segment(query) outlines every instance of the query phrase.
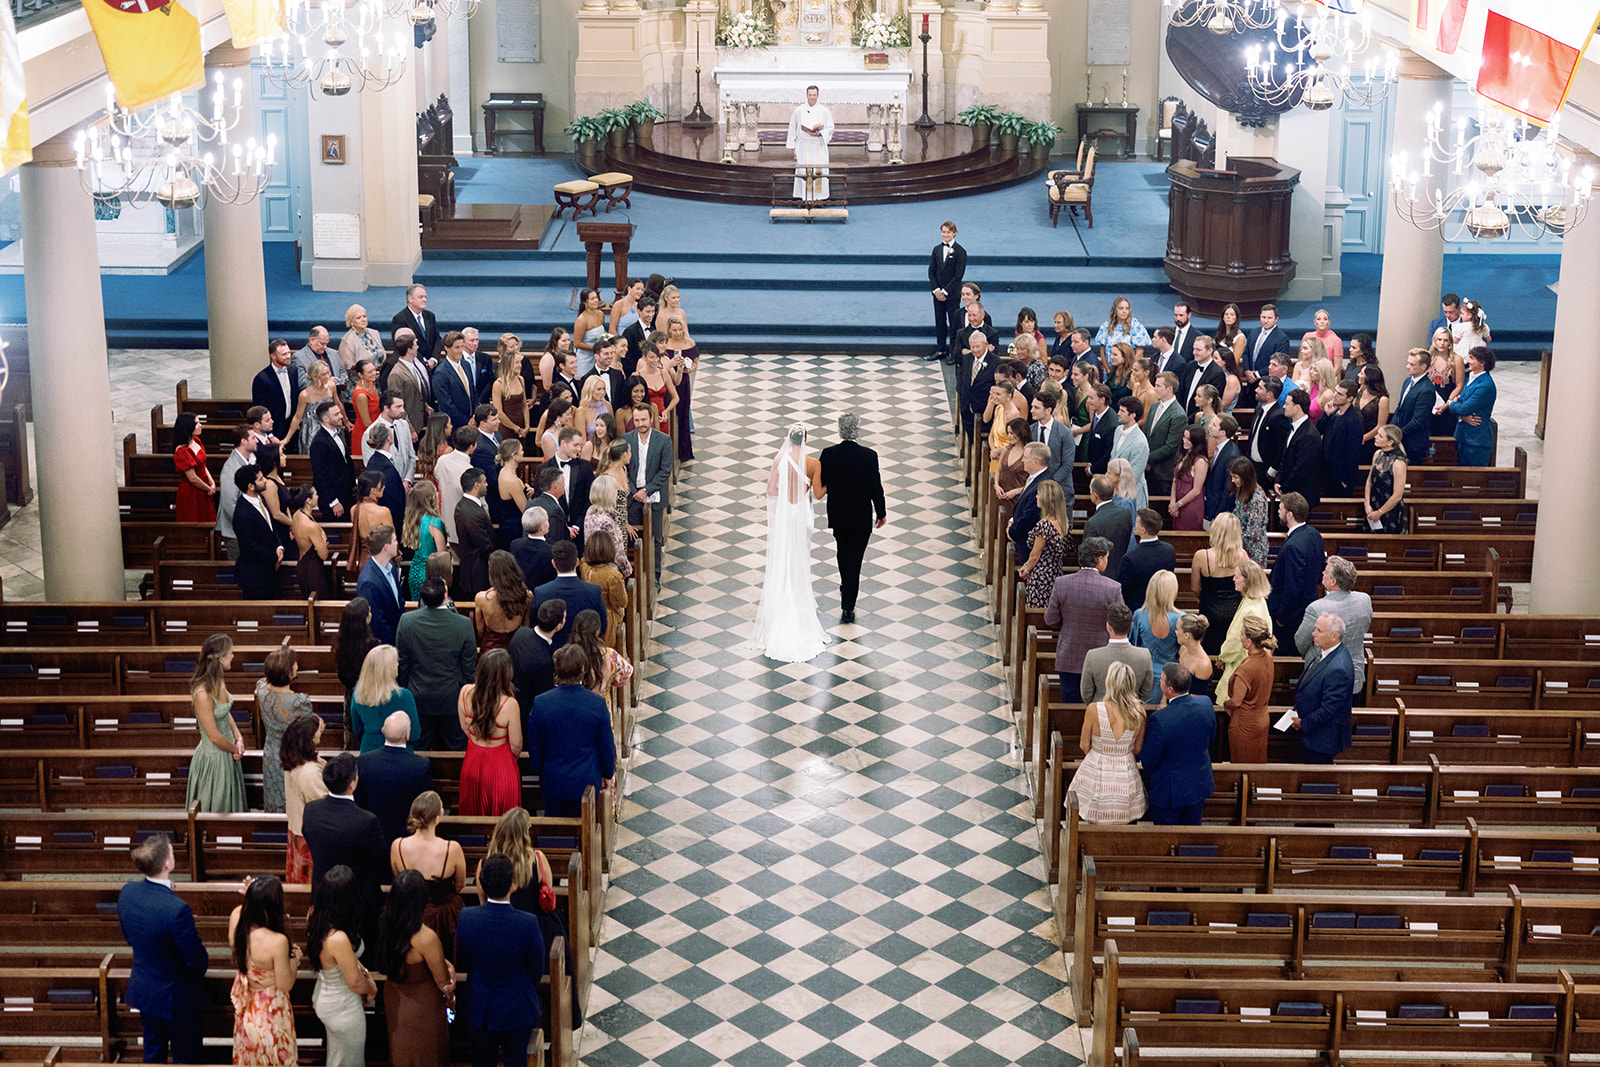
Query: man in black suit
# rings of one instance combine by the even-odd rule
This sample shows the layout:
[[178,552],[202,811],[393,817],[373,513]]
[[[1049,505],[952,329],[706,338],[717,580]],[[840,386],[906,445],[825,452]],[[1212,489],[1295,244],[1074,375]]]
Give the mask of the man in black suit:
[[394,640],[398,655],[398,683],[410,692],[416,705],[420,734],[416,744],[425,751],[466,751],[467,740],[460,726],[457,711],[457,699],[462,688],[472,682],[477,664],[477,639],[472,625],[466,618],[447,607],[445,583],[440,578],[430,578],[421,585],[419,607],[401,616]]
[[287,341],[275,338],[269,342],[269,365],[258,372],[252,383],[252,405],[265,407],[272,416],[272,425],[280,435],[286,435],[303,385],[298,371],[293,365],[293,354]]
[[1429,440],[1431,432],[1432,407],[1437,395],[1428,378],[1429,356],[1426,349],[1412,348],[1407,358],[1407,377],[1401,384],[1392,421],[1400,428],[1403,436],[1402,443],[1408,463],[1414,465],[1428,461],[1431,446]]
[[1281,648],[1296,648],[1295,637],[1306,607],[1320,596],[1322,575],[1326,565],[1326,555],[1321,534],[1305,523],[1311,510],[1308,501],[1299,493],[1289,493],[1280,501],[1279,516],[1288,532],[1275,558],[1270,577],[1271,589],[1266,604]]
[[[381,823],[377,816],[359,806],[354,797],[359,777],[357,756],[342,751],[328,759],[323,770],[323,779],[330,795],[306,803],[303,815],[303,835],[312,854],[314,892],[329,870],[341,865],[350,867],[362,892],[363,910],[375,931],[377,917],[382,908],[381,886],[389,878],[389,842],[385,840]],[[369,949],[376,943],[368,939]]]
[[927,359],[931,361],[943,358],[948,349],[952,334],[960,324],[960,290],[967,258],[965,249],[956,241],[957,228],[952,220],[941,224],[941,243],[935,246],[930,256],[928,271],[929,284],[932,291],[936,339],[935,349]]
[[[543,1021],[538,987],[545,974],[548,950],[538,918],[509,904],[514,878],[512,861],[500,852],[485,857],[479,873],[479,884],[485,903],[461,911],[456,936],[456,971],[469,979],[464,1015],[471,1027],[472,1067],[526,1067],[531,1036]],[[567,1026],[567,1020],[552,1020],[552,1025]]]
[[174,1064],[203,1063],[202,1019],[204,1004],[204,979],[210,959],[198,933],[190,906],[175,893],[172,882],[175,861],[171,840],[164,834],[151,834],[132,851],[132,858],[145,879],[124,884],[118,893],[117,912],[123,937],[134,952],[123,1001],[138,1012],[143,1035],[143,1062],[166,1063],[169,1046]]
[[659,302],[653,297],[647,295],[639,301],[637,308],[640,320],[632,324],[624,331],[622,336],[627,345],[627,351],[623,358],[621,368],[625,377],[635,374],[639,362],[642,357],[642,347],[652,331]]
[[498,451],[501,443],[498,411],[490,404],[479,404],[474,408],[472,419],[477,431],[470,460],[472,466],[482,471],[491,484],[496,482],[498,475]]
[[1016,500],[1011,517],[1008,521],[1007,535],[1014,547],[1017,561],[1025,561],[1029,554],[1028,538],[1042,515],[1037,497],[1040,480],[1050,463],[1050,449],[1042,442],[1030,442],[1023,448],[1021,464],[1027,479]]
[[265,600],[274,598],[277,587],[277,569],[284,552],[261,494],[265,491],[266,479],[256,466],[245,466],[234,472],[235,483],[240,492],[233,519],[235,534],[239,548],[239,556],[235,564],[235,576],[245,600]]
[[946,357],[946,361],[959,367],[970,366],[971,355],[969,342],[971,334],[976,331],[982,331],[986,336],[991,350],[997,346],[999,335],[992,325],[981,301],[975,299],[965,306],[965,320],[955,332],[950,354]]
[[1226,386],[1226,372],[1219,360],[1215,358],[1214,341],[1209,337],[1197,338],[1194,347],[1194,361],[1184,365],[1180,375],[1179,397],[1183,402],[1185,411],[1192,417],[1196,409],[1195,397],[1201,385],[1213,385],[1221,396]]
[[988,404],[990,390],[995,383],[995,371],[1000,361],[990,352],[988,334],[975,330],[968,339],[971,350],[971,358],[962,364],[958,373],[963,427],[968,437],[973,438],[981,429],[977,423]]
[[1117,484],[1110,476],[1102,474],[1091,477],[1089,515],[1084,526],[1084,538],[1097,537],[1106,539],[1111,545],[1104,573],[1108,576],[1119,575],[1122,562],[1132,535],[1134,523],[1126,508],[1113,501]]
[[405,288],[406,306],[392,318],[392,331],[397,332],[403,329],[410,329],[416,338],[415,357],[424,364],[430,364],[439,353],[440,335],[434,314],[427,310],[427,292],[423,285],[413,284]]
[[1191,308],[1185,301],[1179,301],[1173,308],[1174,323],[1171,344],[1178,358],[1183,361],[1191,361],[1194,357],[1194,350],[1197,339],[1204,335],[1200,324],[1193,321]]
[[859,444],[859,415],[853,411],[842,414],[838,420],[840,442],[823,450],[820,455],[820,478],[826,495],[828,523],[836,539],[836,556],[840,573],[841,623],[854,623],[861,567],[872,530],[886,524],[886,505],[876,452]]
[[1268,470],[1275,480],[1276,491],[1280,498],[1290,493],[1299,493],[1314,507],[1320,500],[1320,484],[1322,453],[1320,433],[1309,417],[1310,398],[1304,389],[1294,389],[1282,407],[1290,423],[1277,464]]
[[529,501],[529,506],[541,508],[546,513],[548,527],[544,537],[552,547],[559,542],[572,540],[574,525],[567,514],[564,503],[565,493],[565,483],[563,473],[557,468],[548,464],[536,471],[535,480],[540,492]]
[[379,500],[381,506],[388,508],[392,516],[404,516],[406,507],[407,487],[393,457],[393,432],[388,424],[380,420],[369,426],[366,438],[365,468],[360,479],[364,487],[371,475],[381,477],[383,486]]
[[355,502],[353,465],[345,437],[346,424],[343,404],[331,399],[318,404],[314,414],[322,428],[313,439],[310,449],[312,482],[317,494],[319,507],[324,521],[338,521],[344,518]]
[[461,599],[469,600],[488,588],[488,559],[496,547],[494,527],[487,508],[487,480],[480,469],[470,467],[461,474],[462,498],[457,502],[454,515],[458,541],[459,563],[457,586]]
[[595,368],[580,383],[580,395],[589,378],[599,378],[605,387],[605,399],[614,411],[623,397],[626,378],[624,371],[619,367],[620,355],[625,350],[625,343],[622,338],[614,335],[604,335],[595,345]]
[[434,788],[427,757],[407,751],[410,734],[410,716],[405,710],[398,710],[389,715],[382,726],[384,745],[358,756],[358,777],[355,797],[357,804],[377,816],[386,842],[391,842],[407,834],[407,821],[412,803],[422,793]]
[[1105,474],[1109,462],[1118,421],[1116,415],[1110,410],[1112,395],[1110,388],[1101,382],[1092,388],[1086,402],[1090,418],[1089,428],[1084,434],[1081,441],[1080,455],[1089,465],[1091,474]]
[[589,496],[594,480],[593,466],[577,454],[584,441],[584,432],[574,427],[563,427],[557,434],[558,446],[555,455],[541,467],[539,471],[553,470],[561,474],[561,487],[558,497],[569,526],[565,531],[581,553],[583,547],[582,524],[589,507]]
[[1243,364],[1243,369],[1246,381],[1252,382],[1267,375],[1270,356],[1275,352],[1288,356],[1292,352],[1290,338],[1278,325],[1277,305],[1265,302],[1261,308],[1258,328],[1247,333]]
[[1233,438],[1239,427],[1233,416],[1224,414],[1212,418],[1207,428],[1207,441],[1210,466],[1208,470],[1205,487],[1205,517],[1208,522],[1219,514],[1233,511],[1235,498],[1230,478],[1230,468],[1233,461],[1241,456]]
[[509,550],[523,570],[526,585],[530,590],[554,579],[555,573],[551,559],[552,545],[547,536],[550,526],[548,514],[542,506],[533,503],[524,511],[521,518],[521,524],[524,536],[512,541]]
[[512,662],[513,682],[519,707],[531,709],[533,699],[554,687],[553,658],[555,637],[564,627],[567,613],[565,601],[558,597],[543,602],[534,614],[536,625],[532,627],[520,627],[512,636],[508,648]]
[[1353,383],[1346,381],[1330,392],[1321,395],[1323,414],[1317,428],[1321,437],[1322,464],[1320,473],[1322,498],[1345,499],[1361,496],[1364,488],[1359,469],[1363,427],[1359,413],[1353,402],[1352,390],[1356,388]]
[[1265,488],[1273,484],[1273,479],[1269,474],[1269,468],[1275,468],[1289,428],[1289,420],[1277,401],[1283,385],[1279,378],[1268,376],[1259,380],[1256,385],[1257,412],[1244,451],[1257,468],[1258,484]]
[[601,632],[605,630],[607,623],[607,613],[599,585],[581,580],[577,575],[577,551],[571,541],[564,541],[555,545],[552,552],[557,578],[534,589],[535,610],[549,600],[559,599],[565,602],[565,619],[553,639],[553,647],[560,647],[566,644],[577,615],[584,610],[595,610],[600,618]]
[[1175,571],[1176,552],[1173,546],[1158,539],[1164,525],[1161,514],[1152,508],[1138,510],[1133,532],[1138,542],[1124,555],[1117,578],[1122,586],[1124,603],[1135,610],[1144,603],[1149,580],[1159,570]]
[[1189,360],[1175,349],[1173,343],[1173,331],[1167,327],[1160,327],[1152,332],[1151,336],[1154,353],[1155,373],[1168,372],[1181,375]]

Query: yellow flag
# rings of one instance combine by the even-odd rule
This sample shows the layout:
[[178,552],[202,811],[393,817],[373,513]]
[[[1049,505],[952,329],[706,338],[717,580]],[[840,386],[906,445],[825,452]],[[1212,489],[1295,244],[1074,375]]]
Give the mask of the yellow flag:
[[132,110],[193,87],[204,80],[203,57],[198,19],[175,0],[82,0],[120,106]]
[[235,48],[249,48],[263,39],[280,35],[285,31],[286,24],[283,0],[224,0],[224,7],[232,32],[232,42]]
[[23,67],[17,33],[11,9],[8,3],[0,7],[0,139],[0,174],[31,160],[31,139]]

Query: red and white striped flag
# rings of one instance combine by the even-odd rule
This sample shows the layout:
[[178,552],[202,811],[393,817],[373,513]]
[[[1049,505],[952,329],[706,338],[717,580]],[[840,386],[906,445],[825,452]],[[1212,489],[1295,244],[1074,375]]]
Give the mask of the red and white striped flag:
[[1541,0],[1489,0],[1481,49],[1481,60],[1474,89],[1478,95],[1541,125],[1552,121],[1564,103],[1582,55],[1600,19],[1600,0],[1565,0],[1560,4]]

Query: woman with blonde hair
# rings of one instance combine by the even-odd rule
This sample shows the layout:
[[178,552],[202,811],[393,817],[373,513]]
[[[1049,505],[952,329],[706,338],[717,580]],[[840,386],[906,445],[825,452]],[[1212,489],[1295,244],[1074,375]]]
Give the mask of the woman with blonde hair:
[[467,868],[461,844],[454,840],[437,835],[437,825],[444,812],[443,800],[438,792],[429,790],[418,795],[412,802],[407,819],[407,835],[392,842],[389,851],[390,871],[395,874],[408,870],[417,871],[426,881],[429,901],[424,914],[424,923],[434,931],[445,945],[447,957],[453,958],[458,917],[463,905],[461,893],[465,885]]
[[1085,754],[1068,787],[1068,794],[1077,796],[1080,819],[1095,823],[1128,823],[1137,820],[1146,811],[1146,796],[1135,758],[1142,744],[1146,718],[1132,669],[1126,663],[1112,662],[1106,676],[1106,698],[1086,707],[1080,735],[1080,750]]
[[616,517],[617,505],[620,489],[615,479],[609,474],[602,474],[593,480],[589,494],[589,507],[584,517],[583,524],[585,542],[600,532],[605,532],[612,537],[614,547],[624,552],[616,562],[617,570],[625,580],[632,578],[632,566],[626,554],[628,543],[625,526],[619,526]]
[[[1128,458],[1116,457],[1108,461],[1106,474],[1114,480],[1116,486],[1113,498],[1113,502],[1127,510],[1131,518],[1137,522],[1137,511],[1145,505],[1140,502],[1142,488],[1141,481],[1135,475],[1133,467]],[[1130,547],[1136,540],[1130,538]]]
[[586,437],[593,433],[594,425],[602,415],[610,413],[611,407],[606,399],[605,384],[601,377],[593,375],[582,383],[579,403],[574,421],[577,428],[584,432]]
[[525,438],[529,428],[528,412],[529,408],[525,385],[521,373],[520,347],[508,345],[505,339],[514,335],[504,335],[501,340],[497,355],[497,376],[491,390],[491,400],[498,414],[503,438]]
[[337,386],[327,364],[319,358],[308,367],[306,384],[299,394],[289,425],[279,438],[287,445],[298,435],[299,441],[297,451],[302,454],[309,453],[311,444],[316,435],[323,427],[314,415],[317,406],[324,401],[337,399]]
[[1310,392],[1316,380],[1314,368],[1316,360],[1328,358],[1324,344],[1313,334],[1308,334],[1302,341],[1290,376],[1297,386]]
[[[659,344],[677,394],[676,415],[678,426],[678,462],[683,463],[693,461],[692,438],[693,434],[692,389],[695,372],[701,360],[700,350],[688,331],[686,320],[681,310],[674,309],[669,312],[664,309],[662,318],[667,335]],[[675,294],[677,289],[668,287]]]
[[1219,653],[1223,668],[1217,692],[1225,699],[1230,692],[1230,683],[1235,671],[1244,660],[1247,653],[1239,641],[1246,619],[1254,617],[1261,620],[1270,628],[1271,620],[1265,600],[1271,589],[1269,578],[1263,568],[1253,560],[1246,558],[1240,562],[1234,577],[1234,587],[1240,596],[1240,604],[1229,624]]
[[631,495],[630,470],[632,449],[626,438],[620,437],[611,443],[597,461],[596,479],[609,476],[614,482],[618,491],[618,498],[612,512],[627,536],[626,541],[617,541],[618,553],[625,553],[630,550],[635,538],[627,523],[626,500]]
[[1399,426],[1390,423],[1379,427],[1376,433],[1378,449],[1374,456],[1364,491],[1364,508],[1369,524],[1376,523],[1383,533],[1406,533],[1409,527],[1406,507],[1404,501],[1409,461],[1403,445],[1403,433]]
[[667,284],[660,292],[659,300],[658,323],[664,329],[667,322],[674,317],[681,319],[687,332],[687,316],[681,305],[681,290],[674,284]]
[[426,578],[427,559],[434,552],[446,546],[445,527],[439,512],[438,492],[433,482],[418,478],[408,493],[405,515],[401,531],[401,544],[413,552],[408,574],[409,599],[419,600],[421,587]]
[[1152,659],[1153,681],[1148,699],[1152,704],[1160,700],[1160,681],[1162,669],[1179,655],[1177,633],[1180,614],[1175,608],[1178,585],[1174,571],[1160,569],[1151,578],[1146,589],[1144,605],[1135,611],[1129,637],[1131,645],[1149,650]]
[[1324,346],[1325,354],[1338,374],[1341,370],[1344,346],[1341,338],[1331,330],[1331,317],[1326,309],[1318,308],[1314,315],[1314,323],[1315,329],[1304,334],[1302,338],[1314,338]]
[[1240,633],[1240,645],[1245,654],[1232,675],[1230,688],[1219,690],[1224,699],[1222,707],[1228,716],[1227,735],[1229,761],[1237,763],[1265,763],[1268,759],[1269,721],[1268,706],[1274,678],[1272,654],[1278,643],[1271,631],[1270,621],[1252,615],[1244,620]]
[[1339,378],[1333,363],[1328,359],[1322,358],[1315,361],[1312,368],[1314,376],[1311,393],[1311,408],[1310,415],[1314,422],[1320,419],[1324,411],[1322,400],[1332,392],[1339,385]]
[[421,728],[413,694],[398,683],[398,653],[394,645],[379,644],[367,653],[351,700],[351,741],[362,754],[383,747],[382,726],[387,717],[395,711],[406,711],[411,723],[410,740],[405,747],[408,752],[412,751],[415,740],[421,736]]
[[1055,580],[1062,575],[1064,558],[1071,547],[1071,517],[1067,510],[1064,490],[1050,478],[1041,478],[1037,496],[1041,517],[1029,535],[1030,553],[1028,559],[1018,568],[1018,575],[1024,580],[1027,604],[1031,607],[1047,606]]
[[1199,613],[1207,619],[1209,636],[1204,646],[1209,655],[1218,655],[1228,627],[1239,607],[1240,595],[1233,581],[1240,565],[1246,559],[1239,520],[1231,513],[1221,513],[1214,518],[1209,532],[1209,546],[1194,553],[1191,563],[1190,589],[1199,595]]
[[376,366],[381,366],[385,360],[385,353],[377,330],[370,327],[366,310],[362,305],[352,304],[345,313],[346,332],[342,336],[338,346],[338,354],[347,372],[353,372],[359,359],[366,358]]
[[1151,339],[1145,327],[1133,316],[1128,298],[1120,296],[1114,299],[1108,318],[1101,326],[1093,341],[1094,346],[1099,349],[1102,361],[1109,367],[1110,347],[1119,342],[1125,342],[1133,346],[1135,357],[1143,357],[1145,348],[1151,344]]

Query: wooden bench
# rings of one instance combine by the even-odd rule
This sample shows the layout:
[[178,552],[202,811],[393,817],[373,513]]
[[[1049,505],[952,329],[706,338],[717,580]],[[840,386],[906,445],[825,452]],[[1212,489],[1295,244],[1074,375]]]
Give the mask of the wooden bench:
[[1367,704],[1399,698],[1410,708],[1556,709],[1574,711],[1600,710],[1600,664],[1522,659],[1444,659],[1419,662],[1401,659],[1377,659],[1367,654]]
[[600,188],[594,181],[575,179],[553,185],[553,196],[557,205],[553,216],[559,218],[564,210],[569,207],[573,209],[573,218],[578,219],[585,211],[594,216],[598,214],[596,204],[600,197]]
[[[1466,658],[1452,653],[1464,649],[1498,659],[1531,659],[1539,657],[1567,661],[1600,661],[1600,616],[1573,616],[1457,613],[1420,616],[1408,613],[1377,613],[1374,617],[1369,644],[1377,658]],[[1399,650],[1387,657],[1376,651],[1381,647]]]
[[[0,674],[8,694],[21,696],[172,693],[186,692],[199,647],[112,646],[72,651],[57,647],[0,647]],[[296,646],[299,673],[295,681],[297,691],[315,694],[344,695],[331,649],[324,646]],[[235,645],[234,667],[227,675],[228,687],[233,693],[253,692],[254,683],[263,673],[265,656],[278,646],[261,646]]]
[[59,604],[39,602],[9,601],[0,606],[0,643],[7,645],[194,645],[214,633],[223,632],[256,645],[276,644],[286,637],[296,646],[318,644],[312,628],[313,601],[192,601],[148,600]]
[[[0,696],[0,737],[16,748],[45,746],[88,750],[193,748],[202,736],[194,718],[192,700],[186,692],[132,696],[105,693],[73,696]],[[234,695],[233,720],[249,745],[256,745],[262,737],[253,690]],[[322,694],[310,697],[312,712],[324,718],[332,728],[342,728],[343,695]]]

